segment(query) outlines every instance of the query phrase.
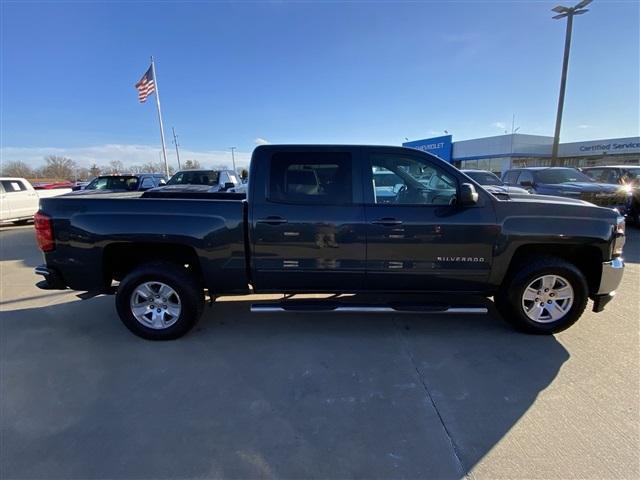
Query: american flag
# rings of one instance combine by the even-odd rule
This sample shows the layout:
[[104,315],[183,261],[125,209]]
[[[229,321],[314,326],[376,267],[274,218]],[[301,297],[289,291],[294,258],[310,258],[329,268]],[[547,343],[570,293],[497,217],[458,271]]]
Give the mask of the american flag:
[[155,83],[153,73],[153,68],[151,65],[149,68],[139,81],[134,85],[138,91],[139,102],[143,103],[147,100],[148,96],[155,92]]

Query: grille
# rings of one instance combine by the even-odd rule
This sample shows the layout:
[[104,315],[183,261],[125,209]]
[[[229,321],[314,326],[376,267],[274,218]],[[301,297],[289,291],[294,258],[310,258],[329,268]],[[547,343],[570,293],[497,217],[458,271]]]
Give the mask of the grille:
[[591,192],[586,192],[580,194],[580,199],[594,204],[600,206],[614,206],[624,204],[624,199],[620,195],[614,194],[595,193]]

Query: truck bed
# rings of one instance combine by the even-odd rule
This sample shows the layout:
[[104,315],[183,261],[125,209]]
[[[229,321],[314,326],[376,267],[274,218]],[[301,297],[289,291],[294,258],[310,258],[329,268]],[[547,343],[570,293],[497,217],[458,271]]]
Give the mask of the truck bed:
[[[247,289],[245,246],[246,203],[236,196],[230,199],[230,194],[223,194],[225,199],[199,198],[158,198],[153,194],[139,192],[70,196],[41,199],[41,211],[53,219],[53,229],[56,233],[56,249],[46,255],[47,265],[65,274],[63,280],[71,289],[86,290],[102,290],[105,286],[106,278],[123,262],[136,262],[161,248],[177,259],[186,255],[195,262],[204,282],[211,287],[224,284],[227,289],[242,291]],[[87,269],[93,272],[87,276]],[[87,284],[90,278],[94,283]]]

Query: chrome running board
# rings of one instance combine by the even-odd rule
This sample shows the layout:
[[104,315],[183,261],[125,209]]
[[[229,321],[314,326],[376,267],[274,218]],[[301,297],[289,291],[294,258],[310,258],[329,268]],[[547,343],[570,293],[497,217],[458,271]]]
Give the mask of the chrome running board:
[[253,313],[299,312],[338,313],[400,313],[423,314],[484,314],[488,313],[487,307],[471,306],[465,307],[433,304],[415,305],[406,304],[380,305],[350,304],[346,303],[338,304],[334,302],[328,302],[324,303],[320,301],[313,302],[294,301],[290,302],[256,303],[251,305],[250,310]]

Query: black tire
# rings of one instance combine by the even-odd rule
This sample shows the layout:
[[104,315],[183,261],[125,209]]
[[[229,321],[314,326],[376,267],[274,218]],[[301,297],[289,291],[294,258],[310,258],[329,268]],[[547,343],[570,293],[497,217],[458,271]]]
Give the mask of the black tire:
[[[146,263],[136,268],[121,281],[116,294],[116,306],[119,317],[124,324],[131,332],[140,337],[151,340],[169,340],[176,339],[184,335],[197,323],[204,309],[204,294],[202,286],[187,270],[177,265],[167,262]],[[165,328],[152,328],[143,324],[134,316],[130,303],[133,295],[137,288],[147,282],[161,282],[174,290],[178,297],[181,309],[180,313],[171,325]]]
[[[585,310],[588,299],[588,285],[582,272],[574,265],[560,258],[548,256],[529,257],[523,262],[505,279],[502,290],[494,296],[494,302],[503,319],[519,330],[534,334],[553,334],[567,329],[577,321]],[[526,315],[522,299],[526,288],[535,280],[543,275],[558,275],[567,281],[573,290],[573,303],[563,316],[557,320],[544,323],[533,320]]]

